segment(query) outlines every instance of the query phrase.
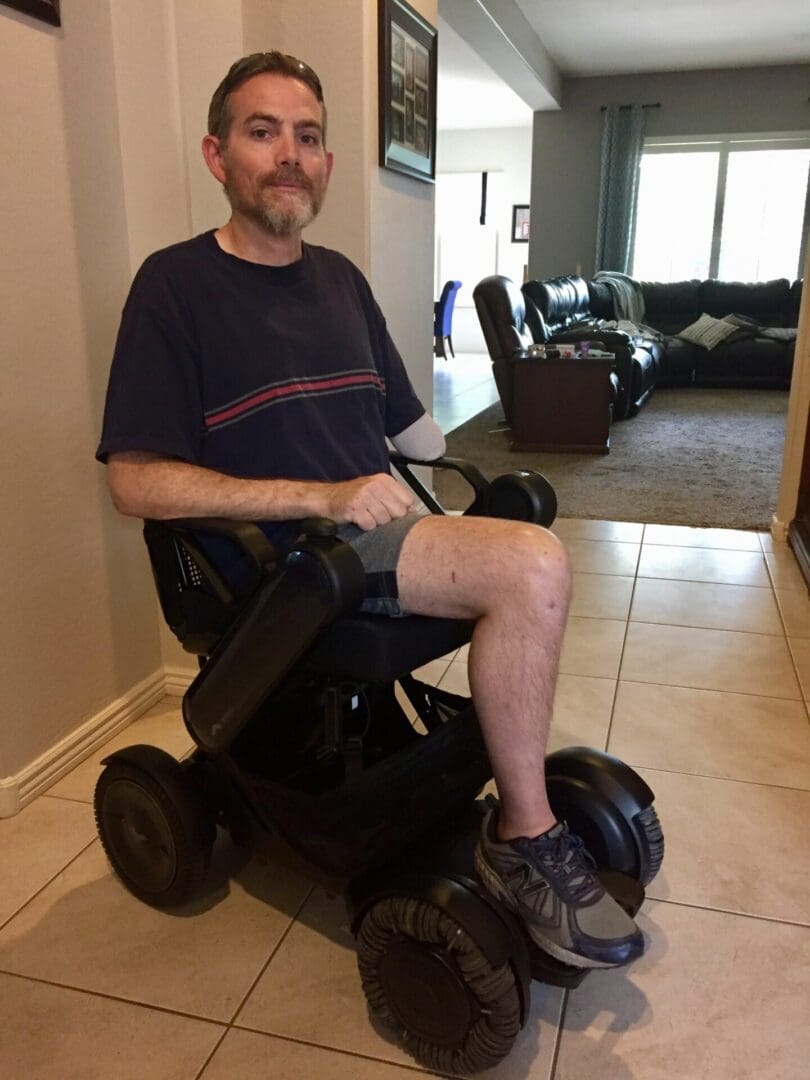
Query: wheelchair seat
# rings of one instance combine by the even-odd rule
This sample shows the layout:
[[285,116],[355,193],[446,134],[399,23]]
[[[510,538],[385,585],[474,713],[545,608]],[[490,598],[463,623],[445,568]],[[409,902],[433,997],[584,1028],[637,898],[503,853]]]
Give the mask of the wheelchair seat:
[[[212,519],[198,519],[193,521],[145,522],[144,533],[165,618],[185,650],[206,658],[225,634],[260,583],[262,576],[271,576],[278,571],[282,558],[254,524]],[[469,641],[475,622],[413,615],[396,618],[351,611],[332,622],[316,640],[305,659],[312,671],[351,679],[391,682],[440,656],[455,650]],[[239,546],[252,565],[244,593],[239,597],[212,563],[199,540],[206,535],[224,536]],[[316,532],[324,526],[312,521],[303,526]]]

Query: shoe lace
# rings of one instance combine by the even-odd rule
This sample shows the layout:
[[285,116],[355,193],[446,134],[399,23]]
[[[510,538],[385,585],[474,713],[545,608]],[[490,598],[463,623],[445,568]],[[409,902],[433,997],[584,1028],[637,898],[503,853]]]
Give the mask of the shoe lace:
[[529,842],[535,857],[545,867],[564,885],[568,897],[575,902],[584,903],[598,898],[604,891],[596,875],[596,864],[580,837],[568,831],[567,826],[563,826],[555,836],[544,835]]

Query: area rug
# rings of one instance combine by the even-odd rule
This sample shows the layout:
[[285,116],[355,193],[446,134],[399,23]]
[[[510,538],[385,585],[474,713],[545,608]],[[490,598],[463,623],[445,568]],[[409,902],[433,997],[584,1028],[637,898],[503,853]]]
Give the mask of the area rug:
[[[499,424],[503,416],[501,404],[492,406],[447,435],[447,456],[471,459],[489,479],[520,467],[541,471],[556,488],[560,517],[764,530],[768,527],[776,504],[785,433],[788,392],[766,390],[686,388],[658,390],[636,417],[612,425],[609,455],[587,455],[511,452],[509,431]],[[470,502],[470,488],[455,474],[436,470],[434,478],[438,498],[447,509],[463,509]]]

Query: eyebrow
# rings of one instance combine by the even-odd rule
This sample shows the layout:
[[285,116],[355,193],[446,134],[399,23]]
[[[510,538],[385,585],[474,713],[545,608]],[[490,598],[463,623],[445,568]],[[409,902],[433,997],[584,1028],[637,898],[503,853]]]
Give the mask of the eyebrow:
[[[270,124],[281,124],[280,118],[272,114],[260,112],[254,112],[245,119],[243,126],[247,127],[252,123],[258,121],[264,121]],[[293,127],[297,130],[308,129],[315,129],[322,132],[322,123],[314,118],[296,121]]]

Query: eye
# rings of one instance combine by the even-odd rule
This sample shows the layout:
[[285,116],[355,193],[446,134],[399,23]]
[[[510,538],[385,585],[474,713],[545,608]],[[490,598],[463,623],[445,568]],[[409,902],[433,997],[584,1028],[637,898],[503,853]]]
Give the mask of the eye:
[[258,140],[263,140],[269,137],[270,133],[267,128],[256,128],[251,131],[251,138]]
[[320,144],[320,135],[313,133],[305,133],[301,135],[301,140],[305,145],[318,147]]

